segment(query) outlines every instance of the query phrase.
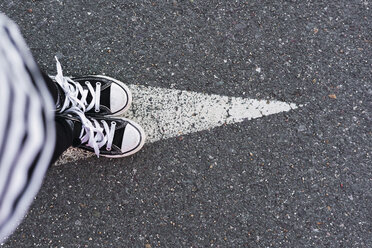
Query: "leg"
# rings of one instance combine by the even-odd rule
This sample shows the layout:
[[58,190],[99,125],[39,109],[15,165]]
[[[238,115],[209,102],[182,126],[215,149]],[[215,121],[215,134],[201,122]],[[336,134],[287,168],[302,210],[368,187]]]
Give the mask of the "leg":
[[[64,118],[58,117],[56,115],[55,120],[56,140],[55,147],[53,155],[51,162],[51,164],[55,163],[59,157],[65,151],[73,144],[73,131],[71,126]],[[42,73],[43,77],[47,87],[50,93],[53,98],[55,104],[57,104],[58,100],[58,92],[57,85],[52,81],[48,75],[43,72]]]
[[48,75],[43,72],[41,72],[47,87],[49,91],[53,98],[55,104],[57,104],[58,100],[58,91],[57,86],[51,79]]
[[26,212],[40,187],[52,157],[55,141],[55,128],[53,108],[53,103],[43,79],[31,54],[16,25],[0,13],[0,103],[1,108],[0,129],[0,244],[13,231]]
[[58,159],[60,155],[70,147],[73,143],[73,131],[70,125],[65,119],[56,117],[56,123],[55,121],[56,127],[56,142],[54,151],[51,163],[52,165]]

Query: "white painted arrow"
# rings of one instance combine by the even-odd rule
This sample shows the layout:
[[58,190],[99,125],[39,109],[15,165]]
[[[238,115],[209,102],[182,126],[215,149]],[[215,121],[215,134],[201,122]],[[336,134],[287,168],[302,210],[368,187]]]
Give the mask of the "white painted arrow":
[[[133,85],[128,85],[133,94],[133,101],[132,106],[125,115],[125,117],[133,120],[140,124],[146,132],[148,144],[160,140],[209,129],[225,124],[230,124],[278,113],[292,110],[298,108],[296,104],[277,101],[260,100],[237,97],[232,97],[199,93],[195,92],[153,87]],[[57,163],[61,164],[93,155],[77,149],[68,149]]]

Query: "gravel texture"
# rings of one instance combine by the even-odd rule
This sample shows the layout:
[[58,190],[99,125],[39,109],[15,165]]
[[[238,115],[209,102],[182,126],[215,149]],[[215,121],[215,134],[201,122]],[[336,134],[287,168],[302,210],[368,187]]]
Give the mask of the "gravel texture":
[[129,158],[117,160],[91,158],[51,167],[42,188],[27,217],[3,247],[298,247],[372,247],[372,129],[372,3],[364,0],[315,1],[258,1],[231,1],[197,0],[179,1],[27,0],[0,1],[0,9],[18,23],[41,69],[55,74],[54,55],[59,57],[67,75],[106,74],[129,83],[224,95],[283,101],[305,105],[297,110],[204,131],[147,145],[137,154]]

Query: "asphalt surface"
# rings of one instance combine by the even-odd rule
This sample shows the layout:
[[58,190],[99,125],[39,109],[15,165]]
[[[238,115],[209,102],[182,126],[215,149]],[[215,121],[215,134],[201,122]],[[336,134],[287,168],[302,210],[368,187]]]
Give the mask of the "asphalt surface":
[[50,167],[42,188],[24,221],[3,247],[325,247],[372,247],[372,59],[372,3],[366,0],[312,1],[215,1],[211,0],[167,1],[129,1],[7,0],[0,3],[0,9],[18,23],[40,67],[49,73],[56,73],[54,55],[58,55],[67,75],[106,74],[129,83],[232,96],[272,99],[305,105],[297,110],[225,126],[145,145],[143,150],[129,158],[115,160],[92,158]]

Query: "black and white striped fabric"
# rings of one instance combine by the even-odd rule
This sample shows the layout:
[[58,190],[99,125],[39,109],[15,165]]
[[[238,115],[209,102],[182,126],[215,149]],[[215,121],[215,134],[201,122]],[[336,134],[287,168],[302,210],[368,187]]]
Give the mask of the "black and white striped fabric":
[[45,173],[49,165],[53,153],[55,142],[55,134],[53,104],[52,99],[46,87],[41,74],[33,58],[16,25],[6,17],[0,13],[0,244],[13,232],[25,214],[41,185]]

